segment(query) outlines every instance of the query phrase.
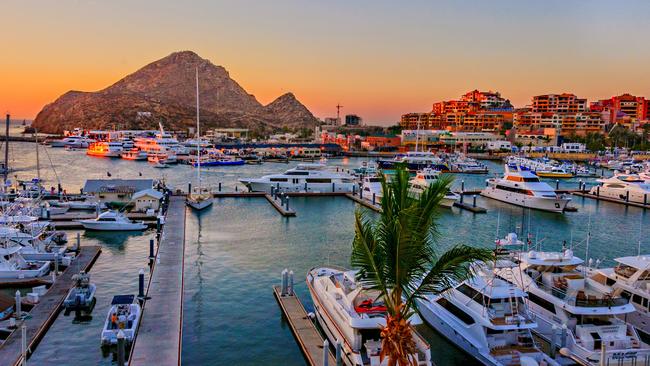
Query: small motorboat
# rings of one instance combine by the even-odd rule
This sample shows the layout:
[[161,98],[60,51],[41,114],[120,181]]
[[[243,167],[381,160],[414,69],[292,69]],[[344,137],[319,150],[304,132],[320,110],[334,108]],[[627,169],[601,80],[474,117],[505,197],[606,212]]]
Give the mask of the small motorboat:
[[117,336],[118,332],[122,331],[125,337],[126,345],[130,346],[134,339],[139,323],[141,312],[141,308],[138,303],[134,303],[135,295],[118,295],[114,296],[111,303],[111,307],[107,315],[101,335],[101,347],[111,347],[117,345]]
[[147,225],[143,221],[136,222],[129,219],[122,213],[118,211],[109,210],[100,214],[97,218],[93,219],[79,220],[78,222],[82,224],[86,230],[111,231],[138,231],[147,229]]
[[75,286],[71,288],[66,297],[63,305],[65,310],[64,315],[68,316],[70,312],[75,311],[75,312],[80,311],[90,312],[94,306],[96,301],[95,297],[96,285],[90,282],[90,275],[83,271],[78,274],[74,275],[72,279],[75,281]]
[[170,166],[170,165],[165,163],[157,162],[152,166],[155,168],[162,169],[171,167]]
[[50,261],[29,261],[24,259],[20,252],[22,248],[20,245],[16,245],[8,247],[0,247],[0,279],[20,279],[40,277],[47,275],[49,271],[51,263]]

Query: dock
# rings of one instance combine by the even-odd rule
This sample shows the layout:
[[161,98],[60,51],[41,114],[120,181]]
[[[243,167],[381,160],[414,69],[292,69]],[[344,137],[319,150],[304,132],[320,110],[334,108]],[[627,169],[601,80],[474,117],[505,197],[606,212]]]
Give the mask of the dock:
[[[288,203],[284,205],[283,204],[281,199],[278,199],[274,198],[269,194],[265,194],[265,196],[264,196],[271,204],[281,215],[285,217],[289,217],[296,216],[296,214],[295,210],[290,209]],[[288,201],[288,197],[287,195],[287,199]]]
[[382,211],[381,207],[377,203],[373,204],[373,202],[369,200],[355,195],[350,193],[349,192],[346,196],[346,197],[359,204],[376,212],[381,213]]
[[589,198],[597,200],[615,203],[622,204],[628,206],[646,209],[650,208],[650,196],[647,200],[648,204],[627,201],[623,199],[617,199],[613,198],[605,197],[598,195],[591,194],[587,191],[576,191],[572,192],[573,195],[585,198]]
[[[75,284],[71,277],[82,271],[89,271],[101,252],[101,246],[82,246],[79,253],[76,258],[68,268],[61,274],[56,279],[55,283],[50,287],[45,295],[41,297],[39,303],[35,305],[29,313],[30,317],[26,319],[23,323],[26,327],[28,356],[30,350],[34,350],[51,325],[57,317],[62,307],[63,302],[69,290]],[[15,366],[21,364],[23,360],[21,352],[21,333],[20,328],[12,333],[0,346],[0,366]]]
[[[287,320],[299,346],[309,366],[323,366],[323,347],[324,339],[316,328],[313,322],[309,318],[302,304],[295,294],[282,296],[280,286],[273,286],[274,295],[282,311],[284,316]],[[330,350],[327,365],[338,365]]]
[[142,318],[130,357],[130,366],[147,365],[166,366],[181,365],[183,297],[185,232],[185,223],[186,209],[184,196],[170,196],[170,202],[156,257],[160,261],[155,263],[145,295],[151,299],[144,301]]

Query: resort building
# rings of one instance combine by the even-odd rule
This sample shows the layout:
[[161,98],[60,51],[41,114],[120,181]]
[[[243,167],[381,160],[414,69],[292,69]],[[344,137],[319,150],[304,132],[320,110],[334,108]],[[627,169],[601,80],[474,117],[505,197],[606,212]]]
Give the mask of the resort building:
[[394,151],[398,150],[401,144],[401,139],[399,136],[389,135],[377,135],[373,136],[367,136],[364,141],[361,141],[361,149],[369,151]]
[[135,193],[143,191],[153,189],[154,181],[151,179],[90,179],[85,182],[83,189],[83,193],[93,196],[101,202],[113,204],[125,204],[131,202]]
[[587,112],[587,100],[579,98],[575,95],[571,93],[563,93],[561,94],[549,94],[534,96],[532,100],[531,111],[545,113],[543,112],[560,113],[570,113]]

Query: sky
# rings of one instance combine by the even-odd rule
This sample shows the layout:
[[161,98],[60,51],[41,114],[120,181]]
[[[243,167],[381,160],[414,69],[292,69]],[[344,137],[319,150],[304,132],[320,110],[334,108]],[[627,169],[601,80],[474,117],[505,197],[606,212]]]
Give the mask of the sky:
[[517,106],[529,104],[532,95],[567,92],[592,100],[606,98],[625,92],[650,97],[650,1],[550,0],[543,1],[505,0],[448,1],[316,0],[149,1],[99,0],[0,0],[0,110],[19,118],[34,118],[43,106],[69,90],[93,91],[102,89],[151,62],[178,50],[191,50],[225,68],[236,81],[265,105],[289,90],[318,117],[336,116],[336,104],[343,104],[342,113],[360,114],[366,124],[393,124],[404,112],[429,111],[434,101],[454,99],[472,89],[499,91]]

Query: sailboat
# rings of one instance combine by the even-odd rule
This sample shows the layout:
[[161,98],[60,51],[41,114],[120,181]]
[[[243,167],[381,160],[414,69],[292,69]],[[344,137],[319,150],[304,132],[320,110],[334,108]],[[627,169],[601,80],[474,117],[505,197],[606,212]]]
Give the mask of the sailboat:
[[203,190],[201,183],[201,161],[200,130],[199,107],[199,97],[198,74],[198,67],[196,70],[196,100],[197,130],[197,175],[198,187],[194,190],[188,193],[186,204],[192,208],[199,211],[205,209],[213,204],[213,198],[211,194]]

